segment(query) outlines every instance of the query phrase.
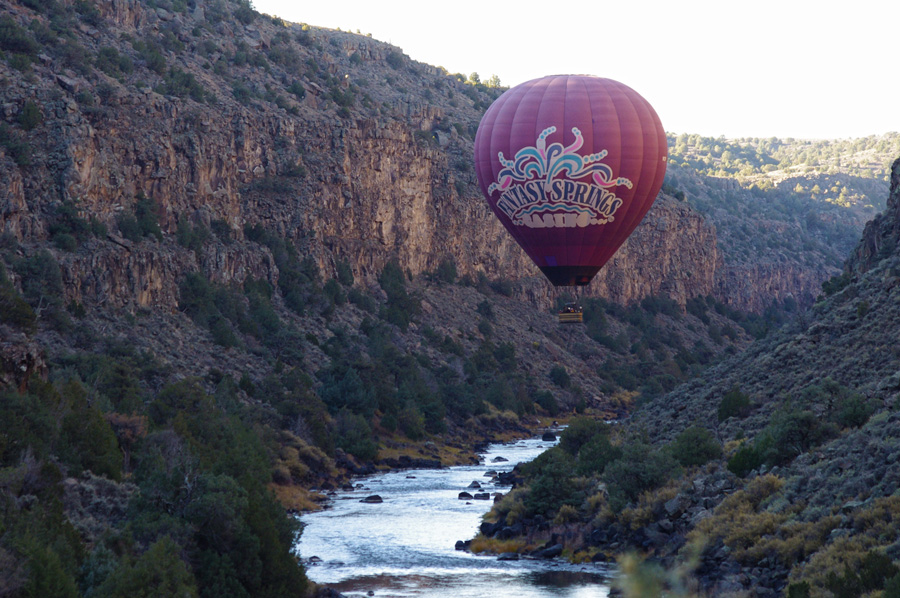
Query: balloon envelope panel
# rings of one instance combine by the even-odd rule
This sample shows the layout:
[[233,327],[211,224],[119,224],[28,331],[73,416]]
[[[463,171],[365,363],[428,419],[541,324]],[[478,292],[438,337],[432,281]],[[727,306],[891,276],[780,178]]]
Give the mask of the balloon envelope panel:
[[579,75],[556,75],[530,81],[508,90],[489,107],[479,126],[475,141],[475,165],[480,187],[495,215],[554,285],[586,285],[637,226],[654,201],[662,185],[666,169],[667,149],[665,132],[652,106],[631,88],[610,79]]

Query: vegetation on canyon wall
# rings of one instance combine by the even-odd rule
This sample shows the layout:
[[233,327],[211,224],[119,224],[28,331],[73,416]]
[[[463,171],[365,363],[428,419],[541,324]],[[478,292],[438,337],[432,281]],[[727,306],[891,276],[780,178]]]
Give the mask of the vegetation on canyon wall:
[[897,253],[900,161],[893,164],[891,192],[885,213],[867,227],[860,247],[881,247],[876,253],[857,252],[843,274],[823,283],[823,292],[809,313],[668,393],[642,404],[623,425],[611,427],[589,420],[576,420],[562,436],[559,446],[520,470],[527,482],[496,505],[483,532],[519,537],[531,547],[556,538],[574,558],[608,559],[624,551],[635,551],[689,575],[680,579],[699,594],[747,593],[760,596],[895,596],[900,589],[896,486],[898,481],[896,429],[900,353],[895,346],[900,257]]
[[671,172],[658,206],[584,302],[585,326],[558,328],[551,305],[568,297],[550,294],[517,248],[494,224],[477,190],[470,162],[472,140],[481,112],[504,90],[498,84],[413,62],[397,48],[360,35],[288,23],[256,12],[246,0],[18,0],[0,8],[0,594],[16,596],[127,596],[153,582],[164,595],[296,596],[308,585],[290,550],[298,530],[284,510],[314,508],[321,491],[377,467],[465,461],[479,442],[556,417],[622,418],[639,408],[633,426],[612,427],[576,418],[560,445],[523,471],[529,483],[498,504],[493,517],[540,544],[556,534],[579,559],[633,547],[675,558],[687,540],[699,548],[698,578],[733,591],[747,579],[797,592],[889,591],[897,581],[882,555],[897,556],[884,539],[893,529],[892,402],[897,383],[892,335],[895,234],[868,229],[860,265],[840,274],[839,265],[885,194],[884,155],[896,151],[897,136],[829,144],[790,140],[723,140],[673,135]]

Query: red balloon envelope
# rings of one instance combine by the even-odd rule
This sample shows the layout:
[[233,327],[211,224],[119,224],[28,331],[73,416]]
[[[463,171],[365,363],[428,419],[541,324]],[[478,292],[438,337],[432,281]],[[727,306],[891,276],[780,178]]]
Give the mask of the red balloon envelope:
[[474,147],[476,173],[482,190],[492,210],[524,250],[555,286],[587,285],[641,221],[655,199],[666,175],[667,139],[658,116],[648,102],[631,88],[613,80],[591,76],[559,75],[527,81],[505,92],[488,108],[477,130]]

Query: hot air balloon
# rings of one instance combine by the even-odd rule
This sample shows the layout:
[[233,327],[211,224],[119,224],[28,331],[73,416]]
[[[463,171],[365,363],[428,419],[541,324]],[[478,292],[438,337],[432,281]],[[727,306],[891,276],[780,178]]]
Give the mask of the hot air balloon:
[[554,286],[583,286],[588,284],[637,226],[654,201],[662,185],[666,169],[667,141],[661,122],[651,105],[630,87],[611,79],[582,75],[555,75],[529,81],[509,89],[488,108],[477,130],[474,147],[475,169],[483,194],[498,219]]

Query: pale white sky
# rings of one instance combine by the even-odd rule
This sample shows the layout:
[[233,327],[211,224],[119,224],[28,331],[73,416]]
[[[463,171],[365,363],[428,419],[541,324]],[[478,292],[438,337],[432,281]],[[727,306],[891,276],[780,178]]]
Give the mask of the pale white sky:
[[444,3],[406,0],[252,0],[256,10],[292,21],[362,33],[395,45],[415,60],[466,74],[477,71],[484,80],[495,74],[508,86],[549,74],[586,73],[615,79],[635,89],[655,107],[667,132],[733,137],[847,138],[900,131],[900,71],[897,66],[900,46],[900,3],[896,0],[762,0],[750,1],[708,0],[528,1],[456,0]]

